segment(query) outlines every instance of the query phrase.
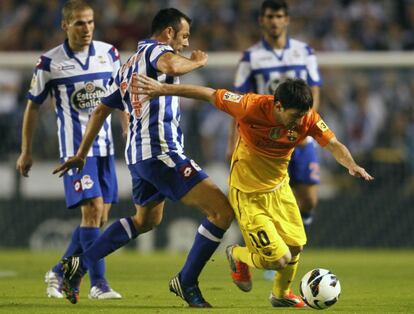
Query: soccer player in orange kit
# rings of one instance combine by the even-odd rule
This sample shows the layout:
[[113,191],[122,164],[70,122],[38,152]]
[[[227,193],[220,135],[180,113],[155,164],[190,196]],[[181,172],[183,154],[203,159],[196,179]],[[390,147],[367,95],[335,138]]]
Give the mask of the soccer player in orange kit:
[[349,151],[335,136],[316,111],[312,109],[313,99],[311,89],[302,79],[288,79],[277,86],[274,96],[250,93],[242,95],[225,90],[192,85],[164,84],[140,75],[132,85],[132,93],[141,100],[162,95],[173,95],[197,99],[210,102],[217,108],[233,116],[238,124],[240,137],[232,157],[229,184],[229,200],[233,208],[247,247],[235,245],[229,246],[226,251],[232,272],[233,281],[243,291],[250,291],[252,286],[248,267],[263,269],[277,270],[273,288],[268,301],[275,307],[305,307],[304,302],[291,291],[291,284],[295,276],[300,254],[307,240],[298,206],[289,184],[288,165],[293,149],[307,136],[311,136],[323,147],[332,153],[337,162],[347,168],[350,175],[362,178],[367,181],[373,180],[372,176],[356,163]]

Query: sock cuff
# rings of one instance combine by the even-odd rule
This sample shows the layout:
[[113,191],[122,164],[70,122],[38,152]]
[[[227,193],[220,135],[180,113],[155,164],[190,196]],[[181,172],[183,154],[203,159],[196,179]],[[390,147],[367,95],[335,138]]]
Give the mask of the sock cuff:
[[133,239],[137,237],[139,234],[134,225],[133,221],[131,217],[126,217],[128,218],[123,218],[119,220],[120,223],[123,227],[129,238],[129,239]]
[[198,229],[198,231],[199,233],[204,235],[204,233],[202,232],[208,231],[208,233],[209,233],[220,241],[222,238],[225,232],[226,231],[222,229],[215,225],[206,218],[201,222],[201,223]]

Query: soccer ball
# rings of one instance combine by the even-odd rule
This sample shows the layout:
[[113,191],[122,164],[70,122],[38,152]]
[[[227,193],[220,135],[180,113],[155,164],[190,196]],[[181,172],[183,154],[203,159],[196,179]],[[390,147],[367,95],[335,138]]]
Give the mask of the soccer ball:
[[312,270],[305,274],[301,280],[299,289],[300,291],[300,295],[304,302],[310,307],[316,309],[324,309],[329,307],[336,303],[340,295],[341,289],[340,283],[336,276],[328,270],[320,268],[317,268]]

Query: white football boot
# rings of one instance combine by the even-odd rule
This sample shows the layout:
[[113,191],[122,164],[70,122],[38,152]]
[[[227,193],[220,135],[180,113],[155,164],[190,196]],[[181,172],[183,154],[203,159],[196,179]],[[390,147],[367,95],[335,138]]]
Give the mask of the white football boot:
[[63,298],[62,289],[62,277],[60,276],[56,273],[51,270],[49,270],[45,275],[45,283],[47,283],[47,287],[46,292],[48,297],[51,298],[59,298],[57,299]]
[[95,299],[99,300],[108,299],[121,299],[122,297],[119,293],[110,288],[107,282],[105,281],[101,281],[91,288],[89,293],[88,296],[89,299]]

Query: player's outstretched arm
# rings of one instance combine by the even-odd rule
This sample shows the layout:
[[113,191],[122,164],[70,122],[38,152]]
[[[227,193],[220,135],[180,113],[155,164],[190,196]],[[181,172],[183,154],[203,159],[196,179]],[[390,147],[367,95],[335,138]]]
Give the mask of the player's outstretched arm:
[[53,174],[59,174],[59,177],[61,177],[65,174],[71,169],[77,168],[79,171],[83,169],[88,152],[94,140],[98,134],[107,117],[111,114],[114,109],[107,106],[101,103],[93,112],[90,118],[88,123],[81,143],[76,155],[70,158],[64,163],[58,167],[53,171]]
[[350,175],[357,177],[361,177],[367,181],[370,181],[374,179],[371,175],[367,173],[365,169],[357,165],[347,147],[340,142],[334,137],[330,141],[325,147],[329,151],[331,152],[334,157],[337,161],[339,163],[348,169]]
[[36,104],[29,100],[26,108],[24,114],[22,130],[22,135],[21,152],[16,162],[16,168],[22,176],[27,177],[33,163],[32,156],[32,142],[36,127],[38,119],[40,105]]
[[150,98],[166,95],[172,95],[195,99],[196,99],[213,103],[215,102],[215,96],[216,90],[208,87],[194,85],[176,84],[170,84],[162,83],[149,77],[144,75],[139,75],[137,76],[133,75],[131,82],[131,95],[147,95],[148,97],[141,100],[144,102]]
[[179,76],[187,73],[206,65],[208,59],[208,55],[204,52],[199,50],[194,50],[189,58],[172,53],[166,53],[160,57],[157,63],[157,69],[162,72],[168,75],[173,76]]

